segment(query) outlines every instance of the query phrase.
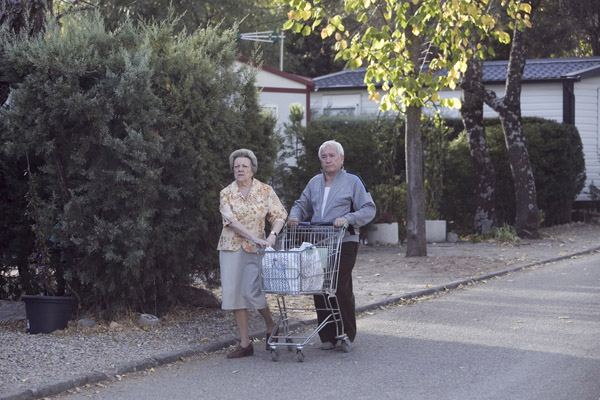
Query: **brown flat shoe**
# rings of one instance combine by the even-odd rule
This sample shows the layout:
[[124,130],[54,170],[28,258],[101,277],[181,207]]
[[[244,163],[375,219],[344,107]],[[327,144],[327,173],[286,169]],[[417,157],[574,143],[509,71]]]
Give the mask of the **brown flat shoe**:
[[225,356],[229,359],[245,357],[249,356],[253,356],[254,351],[253,350],[253,346],[251,342],[247,347],[243,347],[240,345],[237,346],[235,350],[229,353]]

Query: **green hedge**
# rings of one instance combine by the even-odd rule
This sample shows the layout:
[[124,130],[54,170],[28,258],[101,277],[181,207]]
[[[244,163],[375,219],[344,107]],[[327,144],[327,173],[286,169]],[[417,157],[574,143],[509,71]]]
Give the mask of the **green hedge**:
[[[384,119],[348,117],[322,117],[313,120],[306,129],[290,129],[300,142],[304,151],[297,159],[297,167],[278,172],[287,176],[283,180],[288,184],[282,184],[281,197],[285,199],[289,207],[299,196],[309,179],[320,172],[320,163],[317,156],[320,145],[327,140],[335,140],[341,143],[345,151],[344,167],[347,171],[361,176],[367,187],[371,191],[378,206],[378,219],[386,209],[380,205],[387,197],[383,194],[387,189],[381,188],[374,190],[381,184],[394,182],[398,185],[402,185],[403,179],[387,178],[390,168],[397,170],[395,163],[401,162],[399,173],[403,174],[404,150],[402,136],[397,134],[397,127],[395,122]],[[395,138],[396,148],[400,153],[386,151],[387,143],[390,137]]]
[[[23,290],[30,292],[34,289],[28,259],[34,251],[34,236],[24,211],[26,206],[27,183],[24,179],[23,172],[27,169],[26,160],[17,160],[13,158],[1,157],[0,162],[0,299],[9,299],[14,300],[18,298]],[[14,268],[18,271],[19,275],[15,277]],[[20,275],[25,279],[19,279]]]
[[[319,171],[319,163],[316,156],[318,148],[323,141],[334,138],[342,143],[346,151],[345,164],[346,169],[361,175],[371,190],[378,207],[377,219],[388,219],[390,213],[399,223],[405,221],[405,205],[395,203],[405,201],[404,128],[402,121],[380,118],[334,117],[336,118],[316,118],[302,134],[302,140],[307,152],[299,159],[297,175],[300,181],[305,182]],[[543,225],[549,226],[570,221],[573,204],[585,181],[585,171],[581,140],[575,127],[537,118],[524,118],[523,123],[526,142],[536,182],[538,205],[542,213]],[[433,177],[426,187],[434,183],[434,178],[444,183],[440,198],[431,198],[430,202],[440,202],[439,210],[434,210],[434,203],[428,207],[450,222],[450,228],[462,233],[472,233],[473,211],[474,174],[468,145],[461,119],[449,119],[444,122],[445,127],[439,128],[425,121],[423,132],[424,149],[429,149],[428,154],[442,154],[442,174],[435,170],[440,166],[439,160],[425,159],[425,172]],[[499,119],[487,119],[486,124],[488,146],[497,173],[496,206],[499,225],[514,223],[515,211],[513,182],[502,130]],[[298,192],[289,197],[297,198]],[[436,143],[441,139],[447,143]]]
[[344,118],[336,119],[317,119],[311,122],[309,132],[304,143],[306,153],[300,163],[305,166],[306,173],[311,177],[320,171],[320,163],[318,159],[318,149],[325,140],[336,140],[345,148],[344,167],[347,171],[360,175],[364,181],[373,184],[380,182],[382,174],[380,160],[380,154],[374,128],[375,120],[368,121]]
[[258,179],[272,176],[278,146],[274,131],[275,121],[261,112],[253,75],[236,72],[236,33],[233,29],[219,34],[216,29],[201,30],[188,34],[175,34],[171,23],[136,26],[127,22],[113,31],[107,30],[98,15],[75,20],[62,20],[62,26],[49,25],[44,35],[36,38],[15,40],[7,35],[2,37],[3,59],[0,75],[20,77],[20,83],[13,85],[11,107],[1,111],[3,155],[23,163],[25,154],[39,158],[40,162],[31,166],[31,176],[35,178],[36,186],[29,198],[38,201],[30,211],[28,224],[39,223],[44,238],[58,237],[67,263],[66,279],[70,289],[84,307],[105,310],[112,313],[124,310],[159,312],[174,303],[178,285],[189,283],[196,275],[209,280],[218,278],[217,244],[221,226],[218,192],[233,179],[227,156],[236,148],[247,147],[255,151],[259,160]]
[[[536,118],[524,118],[523,123],[524,135],[536,184],[538,207],[542,213],[543,225],[548,226],[570,222],[574,200],[583,188],[586,176],[581,139],[577,130],[574,126]],[[474,176],[466,136],[463,132],[458,138],[451,142],[445,162],[444,213],[447,219],[452,221],[458,231],[467,232],[472,231],[472,218],[473,206],[472,197],[464,194],[472,194],[474,190],[473,182]],[[515,216],[514,187],[502,129],[497,120],[488,120],[486,124],[487,143],[497,175],[496,194],[496,208],[499,226],[505,224],[513,225]]]

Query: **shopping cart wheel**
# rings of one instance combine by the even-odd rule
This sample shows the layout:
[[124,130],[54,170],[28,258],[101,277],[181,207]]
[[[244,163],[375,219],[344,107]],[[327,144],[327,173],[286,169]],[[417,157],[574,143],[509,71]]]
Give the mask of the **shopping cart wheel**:
[[299,362],[303,362],[305,359],[305,355],[301,349],[297,349],[297,350],[296,354]]
[[286,338],[286,343],[290,343],[289,344],[287,347],[288,351],[292,352],[295,347],[292,343],[293,343],[293,340],[290,338]]
[[351,348],[351,343],[349,339],[350,338],[346,338],[342,340],[341,341],[341,348],[343,352],[349,352]]
[[270,353],[272,361],[279,361],[279,351],[275,348],[271,348]]

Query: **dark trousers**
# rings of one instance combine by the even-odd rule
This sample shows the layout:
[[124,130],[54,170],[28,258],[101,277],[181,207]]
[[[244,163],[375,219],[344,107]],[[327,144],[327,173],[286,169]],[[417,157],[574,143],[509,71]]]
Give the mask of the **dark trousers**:
[[[353,292],[352,273],[356,260],[359,242],[344,242],[341,246],[340,254],[339,273],[336,294],[336,298],[331,298],[332,306],[334,309],[339,308],[345,331],[350,341],[354,341],[356,334],[355,298]],[[326,301],[327,295],[314,295],[314,301],[319,324],[323,322],[331,313],[328,308]],[[319,331],[319,335],[322,342],[336,342],[336,327],[334,323],[328,323]],[[345,333],[340,330],[340,334]]]

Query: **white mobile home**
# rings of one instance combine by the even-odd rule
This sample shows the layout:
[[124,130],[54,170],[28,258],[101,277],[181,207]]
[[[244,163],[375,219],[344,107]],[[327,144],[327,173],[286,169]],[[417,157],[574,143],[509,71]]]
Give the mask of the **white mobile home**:
[[[264,109],[273,113],[277,121],[277,126],[280,130],[284,123],[289,122],[289,106],[295,103],[302,105],[305,110],[303,125],[310,121],[311,94],[314,88],[314,84],[311,78],[284,72],[268,66],[264,65],[259,67],[256,79],[256,85],[259,91],[259,101]],[[246,59],[241,58],[239,68],[246,67],[251,63]]]
[[[592,181],[596,187],[600,186],[600,57],[583,58],[537,59],[527,60],[522,81],[521,101],[522,105],[522,115],[526,117],[540,117],[566,123],[574,124],[578,128],[582,141],[585,160],[587,180],[583,192],[578,196],[577,201],[591,200],[587,192]],[[364,77],[366,69],[362,68],[355,70],[346,70],[313,79],[316,88],[311,98],[311,106],[313,113],[321,115],[334,115],[339,114],[356,115],[378,113],[378,104],[368,99]],[[508,61],[490,61],[484,63],[483,81],[487,88],[495,91],[498,96],[503,96]],[[460,92],[447,90],[439,94],[444,97],[460,97]],[[445,116],[459,117],[458,110],[442,110]],[[487,107],[483,110],[485,117],[494,117],[496,113]]]

